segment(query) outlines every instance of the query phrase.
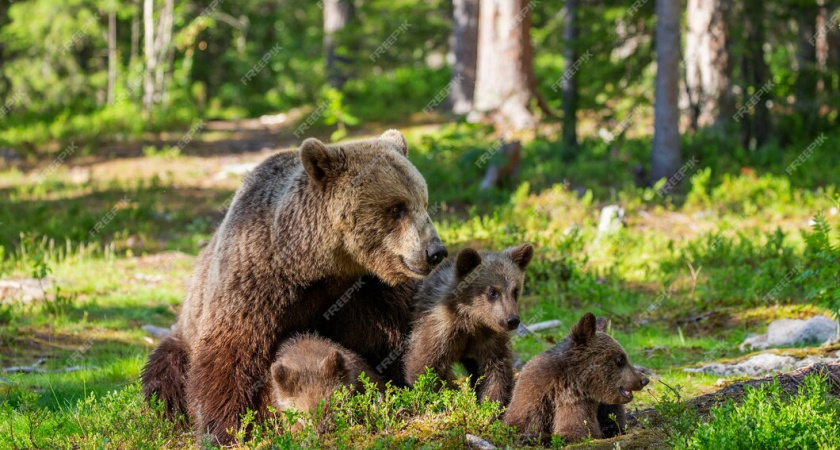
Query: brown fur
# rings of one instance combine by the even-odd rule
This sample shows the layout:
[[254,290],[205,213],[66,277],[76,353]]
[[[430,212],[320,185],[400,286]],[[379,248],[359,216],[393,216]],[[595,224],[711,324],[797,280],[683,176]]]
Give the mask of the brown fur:
[[[363,276],[374,275],[391,286],[424,276],[433,268],[427,257],[427,250],[444,251],[427,211],[427,187],[422,177],[406,158],[407,148],[401,133],[392,130],[375,139],[327,146],[314,139],[307,139],[298,151],[284,151],[268,158],[248,176],[234,198],[227,215],[198,260],[176,328],[182,350],[168,349],[170,354],[185,351],[189,364],[170,368],[159,366],[173,358],[165,356],[167,349],[158,349],[144,371],[143,382],[147,396],[157,394],[167,371],[186,372],[185,403],[199,433],[207,433],[218,443],[229,443],[233,437],[227,431],[238,429],[240,416],[248,409],[261,410],[269,397],[265,391],[269,368],[281,341],[295,333],[313,330],[322,312]],[[166,395],[171,408],[183,404],[176,394]]]
[[176,333],[163,339],[159,345],[150,356],[149,361],[144,368],[141,376],[144,381],[143,386],[144,396],[148,399],[154,395],[165,404],[165,413],[168,419],[182,421],[185,425],[187,421],[187,406],[185,400],[184,393],[189,365],[189,360],[183,344]]
[[361,355],[366,361],[384,381],[390,381],[396,386],[406,386],[401,359],[402,354],[406,346],[411,326],[413,298],[419,281],[411,280],[392,287],[387,285],[375,277],[371,276],[363,279],[363,285],[357,290],[353,290],[340,309],[331,313],[329,305],[320,317],[316,329],[319,334],[340,343],[345,347]]
[[283,343],[277,353],[276,359],[271,368],[271,381],[272,403],[278,411],[290,409],[305,412],[314,412],[324,401],[325,411],[328,411],[329,400],[334,392],[344,386],[349,386],[354,390],[361,390],[363,386],[358,377],[363,373],[374,383],[379,383],[379,379],[376,375],[360,356],[329,340],[313,334],[302,334],[291,338]]
[[569,337],[555,347],[532,359],[523,369],[514,389],[513,397],[504,417],[505,424],[516,426],[519,432],[525,434],[534,433],[548,441],[552,434],[560,435],[569,442],[588,437],[604,438],[598,419],[599,404],[625,404],[632,400],[632,391],[641,390],[649,380],[630,363],[624,350],[618,342],[603,331],[598,331],[597,319],[588,312],[574,327]]
[[480,400],[492,400],[507,405],[513,386],[513,358],[508,331],[517,327],[519,323],[517,303],[524,279],[524,273],[533,255],[533,248],[529,243],[500,252],[477,252],[470,248],[460,251],[456,258],[447,260],[422,282],[416,297],[417,311],[407,351],[404,358],[405,372],[409,383],[414,383],[427,367],[431,368],[441,380],[451,385],[454,381],[452,367],[455,362],[461,362],[469,374]]

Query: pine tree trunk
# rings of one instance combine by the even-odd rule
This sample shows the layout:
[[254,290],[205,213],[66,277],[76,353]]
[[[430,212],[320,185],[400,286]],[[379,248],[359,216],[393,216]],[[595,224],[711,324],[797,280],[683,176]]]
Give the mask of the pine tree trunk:
[[678,103],[680,44],[680,21],[681,9],[679,0],[656,0],[656,48],[657,70],[655,84],[654,132],[652,154],[652,178],[654,182],[664,178],[670,178],[680,170],[681,162],[681,147],[679,129],[679,110]]
[[478,55],[474,108],[479,112],[494,113],[498,126],[515,130],[531,128],[535,125],[536,119],[530,108],[530,101],[535,95],[535,79],[533,71],[532,52],[530,37],[530,4],[525,0],[481,0],[479,10]]
[[[765,59],[764,48],[765,38],[765,13],[763,0],[753,0],[740,14],[743,18],[745,37],[745,53],[742,63],[744,75],[753,88],[753,95],[757,95],[761,91],[760,97],[753,107],[752,117],[742,119],[742,145],[749,147],[751,139],[755,139],[756,147],[760,147],[766,143],[769,137],[771,127],[769,111],[766,104],[772,97],[772,91],[769,87],[769,68]],[[749,101],[750,96],[744,94],[744,102]]]
[[478,34],[479,0],[453,0],[454,12],[453,51],[454,58],[450,94],[450,101],[452,105],[452,111],[457,114],[466,114],[472,110],[476,80],[476,71],[478,48]]
[[692,102],[692,124],[701,127],[714,126],[722,129],[733,115],[734,105],[730,88],[731,68],[728,37],[727,17],[731,9],[730,0],[688,0],[687,16],[688,30],[685,42],[686,80]]
[[578,0],[566,0],[566,11],[564,37],[565,43],[564,57],[566,70],[561,85],[563,100],[563,141],[565,145],[572,147],[577,147],[576,121],[577,103],[578,103],[577,92],[577,73],[569,69],[577,61],[578,57],[577,47],[578,33],[576,19],[578,7]]
[[333,87],[340,89],[347,82],[347,75],[343,72],[348,59],[338,55],[336,51],[337,47],[337,40],[335,34],[341,30],[348,24],[354,13],[354,7],[351,1],[345,0],[325,0],[323,4],[324,26],[324,40],[323,42],[326,61],[326,74],[328,83]]
[[797,76],[794,84],[795,98],[794,108],[810,125],[816,117],[816,105],[815,98],[817,81],[816,70],[816,49],[812,41],[816,33],[816,22],[819,11],[818,5],[814,2],[813,4],[804,4],[794,9],[793,13],[798,25],[797,38],[797,51],[796,55],[797,65]]

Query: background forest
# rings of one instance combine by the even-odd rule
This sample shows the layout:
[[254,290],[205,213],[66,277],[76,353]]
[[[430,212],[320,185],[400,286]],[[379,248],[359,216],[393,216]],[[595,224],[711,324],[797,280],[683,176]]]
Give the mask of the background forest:
[[[243,175],[266,156],[310,137],[334,141],[374,135],[393,127],[407,134],[412,161],[428,181],[431,214],[450,253],[467,246],[498,249],[528,240],[537,247],[520,307],[524,324],[559,319],[558,326],[513,337],[518,367],[562,339],[585,311],[610,318],[612,333],[654,381],[629,405],[634,411],[627,433],[608,441],[591,440],[577,445],[606,448],[840,448],[840,350],[836,324],[833,337],[750,347],[740,345],[779,319],[837,321],[840,313],[840,130],[840,2],[829,0],[627,0],[622,2],[563,0],[238,0],[0,0],[0,448],[179,448],[198,444],[192,434],[168,422],[141,400],[137,378],[142,365],[179,310],[194,260],[219,224]],[[495,420],[498,405],[477,403],[467,390],[431,395],[426,385],[378,398],[338,394],[329,433],[320,434],[309,416],[306,429],[292,432],[284,421],[257,425],[254,435],[237,437],[248,448],[343,447],[465,447],[468,433],[502,447],[532,446]],[[817,362],[823,375],[755,381]]]

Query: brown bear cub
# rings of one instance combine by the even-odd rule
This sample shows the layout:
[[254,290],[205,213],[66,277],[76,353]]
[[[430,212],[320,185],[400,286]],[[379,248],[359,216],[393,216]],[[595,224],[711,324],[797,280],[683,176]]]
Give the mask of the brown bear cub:
[[[600,438],[604,436],[598,416],[599,407],[626,404],[632,400],[634,391],[640,390],[650,381],[630,363],[626,353],[620,344],[605,332],[601,331],[594,315],[587,312],[573,328],[568,338],[553,348],[532,359],[523,369],[517,381],[511,402],[505,414],[504,422],[517,428],[521,434],[535,433],[548,442],[552,434],[562,436],[566,441],[573,442],[587,437]],[[620,408],[617,412],[623,414]]]
[[415,297],[415,316],[404,362],[406,378],[411,385],[429,366],[444,383],[452,385],[455,379],[452,369],[454,363],[461,362],[467,372],[480,400],[493,400],[505,405],[509,402],[513,384],[513,358],[508,331],[518,328],[520,322],[517,304],[525,276],[525,271],[533,256],[533,247],[528,243],[499,252],[479,252],[470,248],[462,250],[455,259],[448,258],[422,282]]
[[278,351],[276,359],[270,370],[270,378],[273,404],[279,411],[294,409],[303,412],[314,412],[323,401],[328,402],[333,393],[345,385],[349,386],[354,390],[359,390],[363,387],[358,377],[363,373],[374,383],[378,383],[379,379],[361,357],[338,344],[314,334],[300,334],[285,341]]

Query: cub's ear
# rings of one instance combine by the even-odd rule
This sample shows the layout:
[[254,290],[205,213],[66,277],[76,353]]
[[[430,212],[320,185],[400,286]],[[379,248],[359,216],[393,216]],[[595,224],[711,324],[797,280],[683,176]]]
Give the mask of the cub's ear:
[[312,179],[318,183],[322,183],[330,177],[338,175],[341,171],[344,164],[342,156],[335,150],[329,148],[320,141],[314,138],[309,138],[304,141],[300,148],[300,158],[305,170]]
[[586,313],[572,329],[570,336],[574,344],[580,346],[584,346],[595,336],[597,328],[596,319],[592,313]]
[[406,157],[408,153],[408,147],[407,142],[403,134],[397,130],[391,129],[382,134],[380,138],[396,145],[399,151]]
[[342,376],[346,370],[346,363],[343,355],[337,351],[332,351],[330,355],[325,358],[321,363],[320,370],[321,375],[326,378],[333,378],[337,376]]
[[467,276],[481,264],[482,260],[478,252],[471,248],[465,248],[457,254],[455,267],[456,271],[456,278],[460,280]]
[[282,361],[277,361],[272,365],[271,370],[271,374],[274,379],[278,385],[282,386],[286,386],[291,383],[294,374],[283,365]]
[[606,318],[602,317],[597,317],[596,320],[596,330],[601,332],[605,332],[607,331],[608,321]]
[[533,245],[527,243],[505,250],[505,254],[523,271],[527,268],[533,258],[534,250]]

